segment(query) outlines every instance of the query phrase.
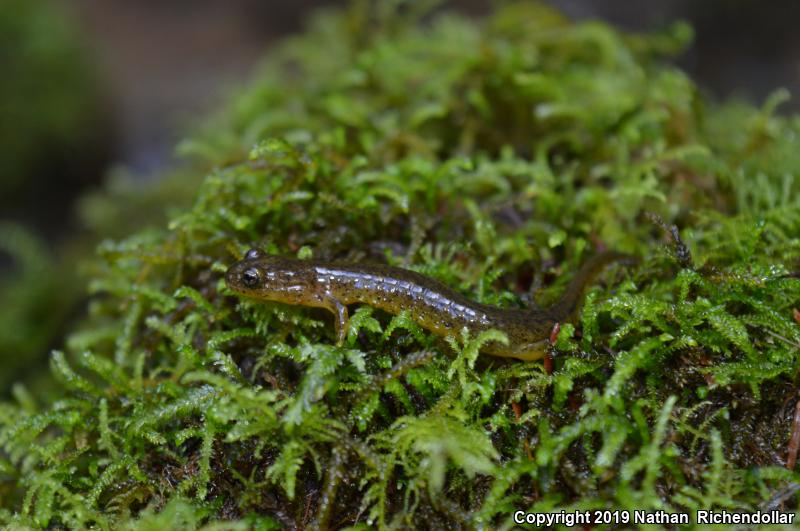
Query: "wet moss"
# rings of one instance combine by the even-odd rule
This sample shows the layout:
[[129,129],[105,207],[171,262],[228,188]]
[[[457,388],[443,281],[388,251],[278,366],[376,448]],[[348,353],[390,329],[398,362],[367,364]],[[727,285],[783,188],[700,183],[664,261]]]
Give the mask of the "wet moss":
[[[262,74],[182,149],[213,169],[199,182],[192,206],[174,214],[169,223],[101,245],[93,273],[92,304],[84,324],[52,359],[52,369],[64,385],[63,398],[43,405],[31,399],[0,406],[4,523],[36,526],[301,528],[306,527],[510,527],[513,510],[755,508],[796,506],[795,494],[783,495],[799,478],[784,466],[797,392],[800,198],[800,119],[776,114],[781,92],[760,107],[708,101],[685,75],[667,61],[687,43],[688,29],[680,23],[657,35],[627,35],[597,22],[573,23],[540,4],[514,4],[479,22],[446,12],[418,19],[361,2],[348,11],[322,14],[304,34],[283,44],[265,63]],[[551,373],[540,363],[507,362],[478,355],[483,337],[439,341],[402,315],[392,317],[366,307],[356,311],[347,346],[335,348],[331,319],[325,312],[239,300],[226,289],[222,274],[250,245],[304,257],[384,260],[434,276],[479,301],[520,307],[532,292],[541,304],[552,302],[591,249],[602,246],[636,254],[640,263],[610,267],[591,291],[576,323],[564,325],[554,345]]]

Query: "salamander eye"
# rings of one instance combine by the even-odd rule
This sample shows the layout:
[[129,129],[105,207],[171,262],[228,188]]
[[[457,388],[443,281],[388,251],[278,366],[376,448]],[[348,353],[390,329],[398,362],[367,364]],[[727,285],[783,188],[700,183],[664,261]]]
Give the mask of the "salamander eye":
[[260,274],[257,268],[249,268],[244,271],[241,276],[241,280],[244,285],[248,287],[252,288],[258,285],[260,281]]
[[263,254],[261,250],[256,248],[251,248],[253,249],[248,250],[246,254],[245,255],[245,259],[252,259],[259,258],[264,255]]

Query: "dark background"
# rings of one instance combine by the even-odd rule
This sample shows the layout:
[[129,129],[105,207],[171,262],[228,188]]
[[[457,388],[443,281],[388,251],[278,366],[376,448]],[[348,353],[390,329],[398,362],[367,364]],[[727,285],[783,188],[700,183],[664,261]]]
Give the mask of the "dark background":
[[[345,5],[346,1],[326,0],[73,0],[67,4],[85,31],[85,37],[98,55],[111,97],[117,143],[115,158],[120,163],[145,175],[168,163],[175,143],[189,122],[221,103],[232,88],[246,82],[259,57],[279,38],[302,29],[307,13],[322,5]],[[582,0],[553,0],[549,2],[575,18],[599,18],[625,29],[642,31],[661,28],[678,19],[689,21],[696,31],[694,46],[678,61],[714,97],[725,98],[735,94],[758,103],[775,88],[783,87],[800,96],[800,1],[794,0]],[[475,14],[490,10],[494,2],[465,0],[445,4]],[[781,110],[800,109],[797,97]]]

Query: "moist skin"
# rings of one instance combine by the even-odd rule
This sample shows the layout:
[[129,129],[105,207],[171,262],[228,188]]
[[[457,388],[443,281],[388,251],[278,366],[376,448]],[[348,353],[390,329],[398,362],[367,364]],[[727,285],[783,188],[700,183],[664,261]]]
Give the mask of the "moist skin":
[[553,327],[574,315],[582,298],[585,286],[606,264],[628,257],[617,252],[604,252],[594,256],[583,265],[565,291],[560,300],[548,309],[504,309],[472,301],[437,280],[409,270],[381,264],[332,263],[266,255],[262,250],[250,249],[242,260],[232,265],[226,272],[226,282],[230,289],[241,295],[260,300],[323,308],[333,312],[338,344],[343,344],[348,328],[348,304],[366,304],[396,315],[404,310],[420,326],[442,337],[455,336],[465,327],[472,337],[486,330],[495,329],[507,334],[508,342],[490,341],[482,347],[482,352],[499,357],[510,357],[528,361],[544,357]]

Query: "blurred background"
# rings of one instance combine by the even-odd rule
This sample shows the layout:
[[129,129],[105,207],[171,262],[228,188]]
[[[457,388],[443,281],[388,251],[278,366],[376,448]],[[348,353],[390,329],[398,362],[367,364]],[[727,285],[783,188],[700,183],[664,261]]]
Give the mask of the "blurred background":
[[[119,162],[140,171],[150,171],[163,165],[169,158],[180,125],[218,103],[231,86],[244,82],[257,59],[276,39],[301,29],[308,12],[320,6],[346,5],[344,0],[159,0],[73,0],[64,7],[69,7],[86,43],[95,54],[109,90],[118,134]],[[800,18],[800,3],[795,0],[776,0],[767,4],[754,0],[642,0],[635,2],[623,0],[553,0],[548,2],[574,18],[599,18],[626,29],[638,31],[658,29],[677,19],[687,20],[696,30],[695,43],[680,62],[712,94],[724,98],[736,93],[757,101],[781,85],[800,95],[800,34],[795,26]],[[445,5],[479,15],[491,7],[492,1],[462,0]],[[799,100],[790,105],[800,109]]]
[[[133,215],[109,213],[111,202],[85,193],[105,187],[105,198],[114,197],[114,191],[152,182],[174,171],[175,145],[212,110],[219,108],[234,88],[245,83],[273,42],[300,30],[310,12],[321,7],[347,5],[346,0],[4,0],[0,3],[0,301],[0,394],[14,381],[39,370],[29,360],[46,358],[46,353],[63,343],[63,333],[86,307],[85,288],[74,264],[97,244],[98,236],[118,237],[146,222],[158,223],[146,196],[126,206]],[[677,60],[714,99],[739,97],[759,104],[774,88],[785,87],[798,96],[780,109],[784,112],[800,110],[800,33],[796,29],[800,8],[798,0],[775,0],[767,4],[754,0],[550,0],[550,4],[576,19],[597,18],[630,31],[658,30],[679,19],[689,22],[695,29],[694,45]],[[441,9],[457,9],[477,16],[491,9],[494,1],[462,0],[442,3]],[[82,215],[75,215],[78,197]]]
[[[347,5],[345,0],[139,0],[51,0],[69,17],[96,70],[94,82],[103,84],[107,117],[116,135],[113,142],[115,162],[147,174],[167,163],[182,127],[220,102],[231,87],[243,83],[259,58],[276,39],[300,30],[309,12],[321,6]],[[800,17],[800,1],[778,0],[765,4],[756,0],[647,0],[632,2],[624,0],[553,0],[549,2],[573,18],[600,18],[625,29],[640,31],[658,29],[677,19],[688,21],[696,29],[695,44],[679,61],[701,84],[720,99],[736,94],[759,102],[776,87],[787,87],[794,94],[800,86],[800,35],[795,26]],[[446,7],[479,14],[490,9],[493,1],[462,0],[445,3]],[[800,108],[797,98],[787,107]]]
[[[51,168],[45,161],[30,162],[31,170],[49,184],[9,202],[9,195],[2,201],[3,215],[34,222],[41,233],[56,233],[69,210],[69,200],[80,188],[98,184],[112,167],[123,167],[145,179],[170,163],[175,145],[190,124],[221,103],[232,88],[243,83],[272,42],[301,29],[308,14],[319,7],[345,5],[347,0],[136,0],[5,0],[0,8],[4,30],[0,36],[0,64],[6,80],[0,96],[3,121],[15,134],[4,133],[0,147],[5,158],[11,151],[21,151],[25,134],[40,144],[46,135],[52,142],[51,148],[70,153]],[[800,32],[795,31],[800,15],[800,1],[776,0],[767,5],[756,0],[641,0],[549,0],[550,4],[576,19],[600,18],[624,29],[639,31],[659,29],[678,19],[688,21],[695,29],[695,43],[678,61],[711,94],[719,99],[735,95],[758,102],[778,86],[800,95]],[[480,14],[491,9],[493,1],[462,0],[442,3],[444,7]],[[0,165],[3,182],[11,180],[10,169]],[[800,100],[794,98],[783,110],[800,109]],[[86,150],[79,165],[74,156],[78,147]],[[37,107],[49,115],[49,119],[34,116]],[[5,89],[19,84],[17,95]],[[38,158],[32,152],[19,157]]]

